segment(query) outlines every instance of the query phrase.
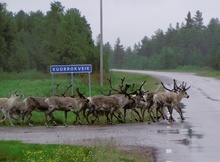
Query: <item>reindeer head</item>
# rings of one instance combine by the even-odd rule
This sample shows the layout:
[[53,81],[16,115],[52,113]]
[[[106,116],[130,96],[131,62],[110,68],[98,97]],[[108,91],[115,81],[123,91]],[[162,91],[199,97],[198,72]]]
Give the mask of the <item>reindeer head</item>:
[[23,98],[23,95],[17,93],[17,91],[13,93],[11,97],[12,98],[18,99]]

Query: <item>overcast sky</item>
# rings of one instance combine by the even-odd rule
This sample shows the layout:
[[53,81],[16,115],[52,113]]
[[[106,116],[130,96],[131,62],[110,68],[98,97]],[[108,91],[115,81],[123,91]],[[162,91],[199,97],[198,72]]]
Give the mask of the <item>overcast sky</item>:
[[[154,34],[157,29],[161,29],[165,32],[171,23],[174,28],[177,22],[181,23],[184,22],[188,12],[190,11],[192,18],[198,9],[201,12],[203,17],[204,25],[208,24],[211,18],[220,18],[220,0],[102,0],[103,4],[103,37],[104,43],[109,42],[114,47],[117,38],[120,37],[121,43],[124,47],[133,47],[135,43],[140,42],[145,35],[150,38]],[[65,10],[71,8],[76,8],[80,10],[82,16],[84,16],[90,25],[93,33],[93,38],[95,41],[100,31],[100,0],[58,0],[64,7],[65,5]],[[55,0],[0,0],[0,2],[5,2],[7,5],[7,10],[17,13],[18,11],[22,10],[25,12],[35,11],[40,10],[45,13],[50,10],[50,4]]]

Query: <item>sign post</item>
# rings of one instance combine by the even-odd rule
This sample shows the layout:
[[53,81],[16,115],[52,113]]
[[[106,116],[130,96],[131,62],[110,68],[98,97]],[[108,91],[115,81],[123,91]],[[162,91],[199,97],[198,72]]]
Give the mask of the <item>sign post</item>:
[[[71,84],[73,85],[73,73],[88,73],[89,75],[89,94],[91,97],[91,89],[90,74],[92,71],[92,65],[90,64],[81,64],[77,65],[51,65],[50,68],[50,72],[52,75],[52,95],[54,95],[54,79],[53,74],[61,74],[68,73],[66,74],[70,73],[71,75]],[[73,86],[72,87],[72,96],[73,94]]]

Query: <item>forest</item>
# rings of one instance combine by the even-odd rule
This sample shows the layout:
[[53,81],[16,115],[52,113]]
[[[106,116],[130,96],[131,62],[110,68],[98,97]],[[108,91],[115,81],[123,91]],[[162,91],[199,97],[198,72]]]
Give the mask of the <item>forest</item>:
[[[51,5],[49,11],[45,14],[41,11],[32,12],[26,13],[21,10],[17,13],[13,13],[7,10],[7,3],[0,3],[0,72],[20,72],[32,69],[44,72],[49,72],[50,65],[88,64],[92,64],[93,70],[99,72],[100,64],[100,40],[98,35],[96,40],[92,40],[92,31],[89,22],[87,22],[86,17],[82,16],[78,9],[74,8],[66,10],[59,1],[54,1]],[[166,32],[160,29],[156,30],[154,34],[150,38],[146,36],[132,47],[125,48],[121,43],[118,37],[113,47],[108,42],[102,46],[104,54],[103,60],[104,70],[106,72],[111,68],[140,69],[168,70],[186,66],[195,66],[212,68],[218,70],[220,69],[220,22],[218,18],[212,18],[206,27],[203,21],[202,12],[198,10],[192,17],[190,10],[186,15],[185,21],[181,23],[177,22],[174,28],[171,23]]]

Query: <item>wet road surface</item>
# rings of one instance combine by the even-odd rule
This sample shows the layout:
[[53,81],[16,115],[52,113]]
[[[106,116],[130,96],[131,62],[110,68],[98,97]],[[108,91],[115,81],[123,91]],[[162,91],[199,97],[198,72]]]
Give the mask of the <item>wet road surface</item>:
[[128,145],[134,146],[153,147],[157,149],[157,161],[162,162],[215,162],[219,161],[220,155],[219,151],[220,149],[220,125],[219,127],[220,120],[219,116],[220,112],[219,104],[220,100],[220,81],[216,79],[197,76],[193,74],[185,73],[152,72],[152,71],[130,71],[128,72],[139,73],[146,75],[151,75],[161,80],[168,86],[173,83],[173,79],[179,80],[178,84],[184,81],[188,83],[187,85],[192,87],[187,91],[191,98],[182,100],[185,106],[184,112],[185,121],[181,122],[177,113],[174,112],[174,118],[177,119],[175,123],[169,124],[165,121],[161,121],[157,123],[148,124],[147,122],[142,123],[128,124],[105,125],[101,126],[90,126],[86,125],[65,127],[61,126],[47,128],[43,126],[31,127],[8,127],[0,126],[0,140],[19,140],[31,143],[59,143],[81,145],[87,144],[86,145],[103,143],[112,143],[123,146]]

